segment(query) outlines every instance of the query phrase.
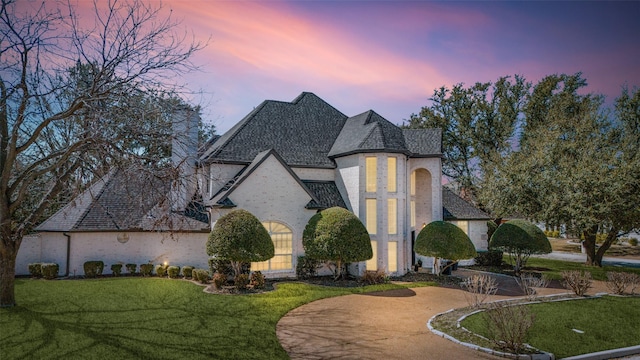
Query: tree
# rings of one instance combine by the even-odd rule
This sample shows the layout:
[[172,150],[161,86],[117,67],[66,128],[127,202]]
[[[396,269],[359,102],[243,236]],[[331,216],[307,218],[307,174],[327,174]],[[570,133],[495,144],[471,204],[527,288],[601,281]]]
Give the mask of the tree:
[[550,242],[542,230],[528,221],[516,219],[517,220],[511,220],[499,226],[490,239],[489,248],[496,249],[509,253],[511,260],[515,262],[515,274],[519,276],[522,268],[525,266],[528,259],[532,254],[543,254],[550,253],[552,250]]
[[[520,140],[520,148],[507,156],[493,171],[486,174],[480,195],[482,202],[499,215],[521,214],[529,218],[555,226],[563,224],[574,234],[582,235],[587,255],[587,264],[601,266],[602,257],[618,237],[640,227],[640,191],[640,162],[638,153],[640,98],[637,90],[630,94],[626,89],[617,101],[614,113],[603,108],[604,97],[591,94],[582,95],[577,92],[587,84],[580,73],[572,75],[553,75],[545,78],[535,86],[524,111],[526,120]],[[596,236],[599,232],[608,234],[604,243],[596,250]]]
[[147,144],[154,143],[161,148],[168,140],[165,133],[150,132],[155,123],[146,111],[150,108],[131,101],[135,98],[148,100],[171,97],[176,86],[168,81],[174,75],[196,69],[189,59],[201,46],[175,31],[178,24],[169,17],[163,19],[160,8],[135,0],[94,4],[94,28],[81,27],[74,6],[48,2],[19,2],[3,0],[0,7],[0,167],[2,172],[0,176],[0,306],[14,306],[15,261],[22,239],[57,206],[61,195],[74,183],[79,187],[104,174],[105,169],[115,166],[126,167],[130,163],[144,164],[146,156],[132,143],[140,140],[134,135],[145,135]]
[[460,195],[466,199],[475,202],[480,180],[496,161],[511,150],[512,143],[519,121],[519,115],[530,85],[521,76],[515,76],[512,80],[507,76],[499,78],[495,83],[477,83],[469,88],[460,83],[449,89],[444,86],[434,91],[434,95],[430,99],[432,105],[423,107],[419,114],[412,114],[407,125],[408,128],[442,128],[443,166],[443,174],[456,182],[459,188]]
[[207,254],[218,259],[230,261],[235,275],[242,274],[242,263],[265,261],[272,258],[275,252],[272,240],[266,229],[258,219],[252,214],[246,210],[238,209],[231,212],[221,217],[216,223],[209,236],[206,246]]
[[307,257],[324,261],[331,261],[335,263],[335,278],[337,279],[342,276],[342,268],[346,263],[363,261],[373,258],[373,252],[369,235],[364,225],[352,212],[340,207],[333,207],[319,212],[310,219],[303,232],[303,246]]
[[448,259],[453,261],[449,266],[462,259],[467,259],[476,257],[477,253],[472,242],[462,229],[453,224],[443,221],[434,221],[425,226],[419,233],[415,243],[415,252],[424,256],[430,256],[435,258],[434,268],[439,276],[441,271],[438,265],[438,259]]

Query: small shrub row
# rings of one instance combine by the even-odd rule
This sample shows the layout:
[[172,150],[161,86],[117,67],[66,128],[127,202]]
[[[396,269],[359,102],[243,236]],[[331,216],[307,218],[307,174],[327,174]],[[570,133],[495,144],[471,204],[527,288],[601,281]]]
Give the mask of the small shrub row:
[[114,276],[120,276],[122,271],[122,264],[112,264],[110,268]]
[[104,262],[102,261],[88,261],[83,264],[83,265],[85,277],[90,278],[94,278],[100,275],[102,275],[104,268]]
[[544,232],[545,236],[552,238],[559,238],[560,236],[560,231],[556,230],[545,230]]
[[192,276],[193,280],[197,281],[203,284],[207,284],[209,281],[209,272],[205,269],[193,269],[192,272]]
[[155,271],[158,277],[164,277],[167,275],[167,271],[168,265],[164,265],[160,264],[155,266]]
[[54,279],[58,277],[59,269],[59,265],[55,263],[43,263],[41,266],[42,276],[46,279],[50,279],[48,280]]
[[474,259],[476,265],[483,266],[501,266],[503,259],[503,251],[499,250],[490,250],[486,251],[478,251],[478,256]]
[[41,278],[42,276],[42,263],[31,263],[29,264],[28,265],[28,269],[31,276],[31,277],[36,278]]
[[296,270],[296,274],[299,279],[307,279],[313,277],[317,275],[317,269],[322,265],[321,261],[311,258],[307,256],[299,256],[297,260]]
[[375,271],[371,270],[365,271],[361,279],[362,282],[368,285],[381,284],[386,283],[389,279],[384,270],[379,269]]

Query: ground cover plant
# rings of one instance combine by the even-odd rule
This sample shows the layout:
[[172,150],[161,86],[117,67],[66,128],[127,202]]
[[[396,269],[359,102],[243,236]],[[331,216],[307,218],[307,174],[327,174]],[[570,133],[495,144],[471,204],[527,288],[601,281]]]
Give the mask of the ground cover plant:
[[[3,360],[33,358],[95,359],[112,358],[179,359],[230,358],[243,359],[284,359],[288,356],[278,343],[275,331],[277,321],[289,311],[301,305],[321,298],[362,292],[401,288],[405,286],[388,284],[352,288],[322,287],[300,283],[281,283],[275,291],[258,295],[229,296],[203,293],[203,287],[191,282],[158,278],[123,277],[98,279],[49,281],[22,279],[16,281],[17,307],[0,310],[0,349]],[[414,282],[411,287],[422,285]]]
[[[535,317],[534,324],[530,329],[525,341],[533,347],[555,354],[559,358],[612,349],[640,345],[640,339],[637,334],[637,320],[640,316],[640,297],[616,297],[606,296],[607,297],[571,301],[549,302],[531,305],[527,305]],[[488,336],[484,313],[480,313],[468,317],[462,322],[462,326],[473,332],[484,336]]]

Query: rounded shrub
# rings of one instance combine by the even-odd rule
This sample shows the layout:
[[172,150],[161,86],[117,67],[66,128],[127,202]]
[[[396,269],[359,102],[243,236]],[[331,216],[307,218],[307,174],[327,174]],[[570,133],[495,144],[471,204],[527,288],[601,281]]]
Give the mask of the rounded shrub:
[[477,253],[473,244],[467,235],[460,228],[453,224],[443,221],[434,221],[425,226],[418,235],[415,245],[415,252],[421,255],[452,260],[454,261],[476,257]]
[[28,265],[28,269],[31,276],[31,277],[36,278],[38,278],[42,277],[42,263],[31,263],[29,264]]
[[175,279],[179,277],[180,271],[180,267],[176,266],[169,266],[167,269],[167,273],[169,277],[170,278]]
[[141,264],[140,267],[140,272],[142,276],[151,276],[153,272],[154,266],[154,265],[150,263],[145,263],[147,264]]
[[113,275],[116,276],[120,276],[121,274],[122,269],[123,265],[121,264],[112,264],[110,267],[111,270]]
[[168,266],[166,265],[160,264],[155,266],[155,271],[158,277],[165,277],[167,274],[167,270]]
[[499,226],[491,238],[489,245],[490,249],[497,249],[509,253],[512,258],[515,259],[515,270],[517,276],[520,272],[520,270],[524,267],[529,256],[533,254],[546,254],[552,251],[551,245],[547,237],[542,230],[532,223],[524,220],[515,219],[517,220],[511,220]]
[[251,285],[256,289],[263,289],[265,286],[265,276],[260,272],[262,271],[254,271],[256,272],[251,273],[250,280],[250,285]]
[[194,268],[191,266],[184,266],[182,270],[183,274],[184,277],[188,279],[192,278],[192,272]]
[[225,274],[221,273],[214,273],[213,278],[213,282],[216,289],[221,289],[227,282],[227,277]]
[[137,264],[128,263],[130,264],[126,264],[125,266],[129,274],[134,275],[136,272],[137,268]]
[[238,290],[242,290],[246,289],[250,282],[249,277],[247,274],[240,274],[235,276],[234,281],[234,285]]
[[246,210],[239,209],[232,211],[218,219],[210,235],[206,244],[206,248],[207,254],[221,260],[226,260],[230,261],[236,275],[242,273],[242,263],[266,261],[274,256],[274,246],[271,238],[266,229],[256,217]]
[[41,265],[42,275],[43,277],[50,280],[58,277],[59,267],[59,265],[55,263],[44,263]]
[[83,264],[83,266],[85,277],[92,278],[94,278],[100,275],[102,275],[104,269],[104,265],[103,261],[88,261]]
[[303,246],[307,257],[314,259],[334,262],[336,267],[336,278],[341,276],[342,268],[345,263],[365,261],[372,258],[373,254],[369,235],[364,225],[352,212],[340,207],[332,207],[315,214],[308,222],[303,233]]

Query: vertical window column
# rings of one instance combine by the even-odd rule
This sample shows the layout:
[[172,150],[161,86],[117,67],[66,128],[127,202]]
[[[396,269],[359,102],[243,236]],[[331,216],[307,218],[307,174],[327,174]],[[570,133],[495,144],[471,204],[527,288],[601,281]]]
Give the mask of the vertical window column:
[[377,190],[377,157],[365,157],[365,191],[371,193],[375,193]]

